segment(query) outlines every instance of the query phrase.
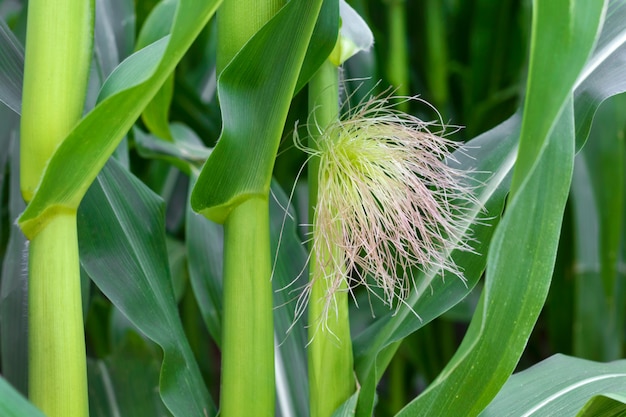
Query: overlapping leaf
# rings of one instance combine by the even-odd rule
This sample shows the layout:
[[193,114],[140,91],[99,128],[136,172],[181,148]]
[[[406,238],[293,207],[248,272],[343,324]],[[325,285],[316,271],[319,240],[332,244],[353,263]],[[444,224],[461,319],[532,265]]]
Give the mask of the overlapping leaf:
[[[262,28],[245,45],[222,72],[218,81],[218,93],[222,110],[223,128],[221,136],[212,154],[203,168],[192,194],[191,203],[194,210],[219,223],[223,223],[231,209],[252,196],[268,196],[273,166],[292,96],[297,89],[307,49],[319,48],[319,44],[309,46],[322,4],[322,0],[308,1],[295,0],[288,3]],[[237,175],[223,175],[234,171]]]
[[[573,416],[584,407],[588,410],[578,415],[583,416],[613,416],[622,415],[619,411],[604,414],[598,413],[600,404],[594,404],[599,399],[591,399],[595,396],[622,392],[626,382],[626,360],[607,363],[599,363],[561,355],[555,355],[526,370],[511,377],[496,397],[480,415],[484,417],[497,417],[505,415],[526,416]],[[621,413],[625,409],[622,402]]]

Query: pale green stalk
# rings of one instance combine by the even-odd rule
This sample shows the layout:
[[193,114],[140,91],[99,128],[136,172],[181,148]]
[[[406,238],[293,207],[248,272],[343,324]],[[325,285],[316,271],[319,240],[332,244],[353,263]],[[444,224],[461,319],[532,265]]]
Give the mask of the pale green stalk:
[[222,416],[274,416],[275,400],[273,316],[273,295],[270,277],[271,273],[269,222],[269,207],[267,199],[252,198],[245,201],[232,211],[225,223],[224,284],[224,307],[222,345],[222,378],[220,410]]
[[78,245],[76,229],[76,215],[71,213],[55,216],[39,234],[30,242],[29,253],[29,394],[31,401],[49,417],[88,416],[86,360],[82,311]]
[[[334,265],[328,265],[328,272],[318,262],[318,256],[324,259],[344,259],[340,251],[329,254],[312,253],[309,265],[312,285],[309,304],[309,333],[310,343],[308,351],[311,417],[330,417],[335,410],[352,395],[355,389],[352,348],[348,311],[348,289],[345,280],[339,290],[330,291],[331,280],[324,279],[325,275],[332,274]],[[327,60],[311,80],[309,86],[309,107],[313,114],[313,123],[322,129],[338,118],[338,68]],[[314,207],[317,201],[319,158],[315,157],[310,160],[308,171],[310,208],[309,221],[313,225]],[[312,126],[309,147],[315,149],[318,136],[314,134],[317,128]],[[325,312],[327,296],[332,292],[335,300],[330,303],[330,310]]]
[[[404,97],[409,94],[409,86],[410,82],[409,78],[408,63],[409,58],[408,51],[406,21],[407,21],[405,0],[388,0],[388,4],[387,8],[388,12],[389,40],[389,54],[387,62],[387,75],[391,85],[397,89],[395,94],[399,96]],[[398,109],[404,111],[408,111],[408,101],[402,100],[398,105]]]
[[[251,198],[233,208],[224,225],[225,233],[222,356],[222,371],[220,411],[222,417],[274,416],[275,404],[274,340],[269,221],[269,196]],[[282,1],[274,0],[224,0],[218,12],[218,54],[217,58],[218,72],[221,72],[239,50],[280,8]]]
[[426,39],[427,43],[427,75],[429,87],[432,95],[432,100],[435,107],[442,108],[446,106],[449,97],[448,84],[447,79],[448,75],[446,33],[445,25],[444,8],[440,1],[436,0],[426,0],[424,5],[425,9],[425,21],[428,35]]
[[[29,248],[29,397],[48,417],[82,417],[88,415],[86,363],[76,223],[76,211],[70,210],[52,214],[48,223],[31,240]],[[61,0],[57,1],[33,0],[29,2],[21,128],[21,190],[26,201],[31,201],[47,163],[55,149],[81,117],[85,98],[92,50],[94,6],[92,0]]]

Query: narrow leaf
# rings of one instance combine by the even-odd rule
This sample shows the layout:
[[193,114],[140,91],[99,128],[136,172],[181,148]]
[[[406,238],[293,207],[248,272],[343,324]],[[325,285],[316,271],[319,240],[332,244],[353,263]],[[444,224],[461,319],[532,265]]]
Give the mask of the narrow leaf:
[[[526,370],[512,376],[495,398],[480,415],[484,417],[497,417],[505,415],[526,416],[547,416],[552,415],[573,416],[584,406],[593,409],[596,400],[592,400],[587,406],[584,404],[594,396],[612,392],[622,392],[626,382],[626,360],[609,363],[599,363],[562,355],[555,355]],[[584,416],[615,415],[620,414],[592,414],[580,413]]]
[[575,110],[577,145],[577,150],[583,146],[589,134],[594,115],[600,104],[609,97],[626,91],[626,24],[626,0],[610,0],[602,30],[593,54],[575,83]]
[[[28,392],[28,276],[24,269],[27,264],[27,241],[19,229],[15,224],[11,224],[8,244],[2,265],[0,285],[0,363],[3,377],[25,396]],[[17,130],[9,130],[10,139],[8,146],[11,172],[9,188],[9,219],[16,219],[25,206],[20,190],[19,175],[19,148],[17,134]],[[4,108],[0,111],[9,111]]]
[[[296,0],[288,3],[258,32],[248,42],[223,71],[218,81],[218,94],[222,108],[223,128],[221,136],[212,154],[203,168],[192,194],[191,203],[194,210],[219,223],[224,222],[231,209],[252,196],[268,196],[273,166],[290,103],[321,5],[322,0],[308,1]],[[223,175],[235,169],[237,175]]]
[[173,292],[167,261],[164,231],[164,205],[161,199],[119,165],[115,160],[111,160],[91,188],[79,211],[78,222],[81,260],[85,269],[99,288],[144,334],[163,348],[164,354],[160,384],[161,395],[165,404],[176,417],[215,415],[215,407],[204,384],[197,364],[183,330]]
[[43,413],[30,403],[12,387],[7,383],[5,379],[0,376],[0,414],[4,417],[45,417]]

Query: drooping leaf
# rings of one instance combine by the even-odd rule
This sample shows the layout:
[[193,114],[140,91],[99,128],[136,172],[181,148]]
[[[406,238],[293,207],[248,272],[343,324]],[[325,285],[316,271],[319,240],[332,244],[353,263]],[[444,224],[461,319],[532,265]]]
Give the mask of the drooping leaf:
[[93,64],[91,70],[85,108],[90,110],[95,106],[99,91],[104,82],[118,65],[132,53],[135,40],[135,23],[134,2],[130,0],[97,0],[95,4],[96,10],[95,17],[93,50],[94,54]]
[[98,0],[96,3],[96,15],[94,31],[94,54],[98,72],[103,82],[107,78],[119,63],[132,53],[133,49],[135,34],[135,24],[134,5],[132,1],[126,0]]
[[[220,139],[203,168],[191,197],[191,203],[194,210],[219,223],[224,222],[231,209],[252,196],[268,196],[273,166],[290,103],[321,6],[322,0],[308,1],[295,0],[288,3],[264,26],[253,36],[223,70],[218,81],[218,94],[222,110],[223,128]],[[223,175],[236,169],[236,175]]]
[[172,135],[173,142],[165,141],[151,135],[145,133],[138,128],[134,128],[133,131],[138,152],[143,158],[158,159],[163,159],[171,163],[185,173],[190,174],[192,170],[197,171],[212,152],[200,140],[192,130],[185,126],[174,122],[169,128]]
[[495,398],[479,416],[484,417],[493,417],[505,415],[526,416],[536,415],[547,416],[553,415],[568,416],[573,416],[584,407],[589,409],[578,416],[616,416],[621,414],[616,413],[600,414],[589,414],[597,400],[589,400],[594,396],[615,392],[623,392],[623,388],[626,383],[626,361],[623,360],[609,363],[598,363],[562,355],[555,355],[526,370],[512,376]]
[[[174,83],[174,74],[172,74],[164,83],[152,100],[146,107],[142,114],[142,120],[152,133],[165,140],[171,141],[169,129],[169,107],[172,99]],[[165,36],[169,33],[175,13],[177,4],[177,0],[165,0],[157,4],[153,9],[144,24],[138,38],[137,48],[141,48]]]
[[144,334],[163,348],[164,354],[160,383],[160,391],[164,403],[175,416],[204,415],[215,415],[215,407],[204,384],[197,364],[183,330],[173,292],[167,261],[164,230],[164,209],[162,201],[137,179],[132,176],[112,159],[91,188],[79,211],[78,220],[81,261],[85,269],[99,288],[128,318]]

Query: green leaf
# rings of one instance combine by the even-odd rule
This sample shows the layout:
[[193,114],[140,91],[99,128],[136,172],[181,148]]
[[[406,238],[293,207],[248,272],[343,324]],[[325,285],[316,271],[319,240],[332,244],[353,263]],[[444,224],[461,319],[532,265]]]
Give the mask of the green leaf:
[[171,284],[164,233],[164,206],[162,200],[120,166],[115,160],[111,160],[91,188],[79,211],[78,220],[81,260],[85,269],[99,288],[144,334],[163,348],[164,354],[160,384],[161,395],[165,404],[175,416],[194,416],[215,415],[215,407],[209,395],[182,327]]
[[[411,307],[419,314],[423,322],[411,314],[402,314],[402,309],[398,315],[378,318],[373,326],[355,340],[355,355],[359,381],[362,385],[358,415],[371,415],[376,385],[395,349],[393,344],[407,335],[421,327],[450,307],[447,302],[441,303],[450,296],[452,304],[463,298],[471,289],[480,275],[480,268],[469,270],[465,265],[472,257],[467,254],[456,254],[457,264],[466,268],[465,275],[468,280],[468,287],[456,289],[457,295],[450,295],[450,291],[433,286],[433,294],[429,288],[425,294],[413,294]],[[483,170],[493,172],[493,176],[482,181],[487,188],[502,187],[494,196],[486,195],[480,198],[493,208],[496,200],[502,204],[508,185],[505,179],[510,173],[513,164],[520,127],[519,116],[515,116],[501,125],[471,141],[466,152],[482,165],[478,166],[470,160],[462,163],[461,168],[474,167],[476,172]],[[593,102],[592,111],[580,112],[578,107],[590,104],[584,100],[584,94],[578,92],[583,88],[596,88],[600,85],[595,68],[602,68],[603,60],[617,59],[615,54],[605,54],[603,49],[598,46],[576,83],[579,87],[575,95],[576,115],[590,120],[601,100]],[[615,28],[623,26],[623,20],[616,19],[610,12],[625,2],[616,1],[611,3],[600,43],[610,43],[608,34],[621,33]],[[604,80],[603,85],[611,84],[622,85],[626,76],[626,72],[621,71],[615,74],[617,78],[608,83]],[[425,307],[425,302],[420,299],[432,297],[441,302],[440,306],[433,304],[432,311]],[[479,239],[487,239],[483,244],[488,244],[490,233],[482,235]],[[612,90],[608,87],[603,90],[607,95],[619,90]],[[423,278],[428,282],[435,282],[432,277]],[[446,280],[446,288],[451,280]],[[439,296],[439,290],[445,295]],[[381,356],[376,359],[379,351]],[[577,125],[581,122],[577,118]]]
[[624,275],[619,269],[618,258],[622,235],[624,204],[624,144],[622,140],[626,119],[623,113],[626,96],[621,95],[604,102],[597,114],[588,143],[577,156],[571,195],[575,254],[574,262],[576,266],[573,272],[576,288],[576,300],[573,324],[574,336],[574,355],[587,359],[607,361],[622,357],[625,295],[623,289]]
[[359,52],[364,51],[368,51],[372,46],[374,42],[373,34],[367,24],[355,10],[344,0],[340,0],[339,5],[340,9],[341,25],[338,42],[329,59],[337,66],[341,65],[350,58]]
[[30,403],[0,376],[0,414],[4,417],[45,417],[43,413]]
[[138,334],[128,332],[125,336],[123,343],[118,350],[106,358],[96,360],[88,359],[89,404],[91,417],[106,417],[119,416],[148,417],[172,415],[167,411],[158,393],[159,377],[159,354],[148,347]]
[[[575,86],[576,81],[580,76],[598,37],[606,9],[606,2],[602,1],[589,2],[578,0],[535,0],[534,5],[529,71],[526,90],[527,94],[524,104],[524,117],[520,139],[520,148],[511,185],[511,193],[514,195],[530,173],[542,150],[547,144],[549,134]],[[558,43],[559,48],[553,48]]]
[[220,0],[201,1],[181,0],[179,1],[170,35],[143,49],[123,62],[105,83],[99,104],[75,127],[51,158],[34,198],[20,218],[19,224],[27,236],[32,238],[55,212],[76,210],[83,196],[120,141],[172,72],[197,35],[220,4]]
[[[142,120],[152,133],[165,140],[171,141],[171,135],[169,129],[169,108],[172,100],[174,83],[174,73],[168,78],[150,103],[147,105],[142,114]],[[165,0],[160,2],[155,6],[146,20],[139,35],[138,40],[137,48],[141,48],[167,35],[170,30],[176,10],[177,0]]]
[[132,53],[134,44],[135,34],[135,25],[134,2],[130,0],[98,0],[95,5],[96,6],[94,34],[94,68],[98,75],[101,83],[106,79],[120,62]]
[[593,55],[576,82],[575,107],[576,130],[577,140],[577,150],[583,146],[588,137],[595,112],[601,103],[609,97],[626,91],[626,27],[624,23],[626,19],[626,0],[610,0],[601,34],[595,47]]
[[[223,227],[194,212],[188,203],[185,228],[189,271],[191,285],[204,322],[216,345],[221,346],[222,300],[223,237]],[[189,195],[197,180],[197,171],[190,176]]]
[[169,128],[172,135],[173,142],[165,141],[152,135],[146,134],[137,127],[133,128],[133,132],[138,153],[144,158],[157,159],[162,159],[167,161],[189,175],[193,171],[198,171],[211,153],[211,149],[207,148],[193,131],[186,126],[174,122]]
[[275,254],[272,281],[274,292],[274,323],[277,345],[275,353],[278,406],[281,410],[281,415],[306,416],[310,413],[308,379],[304,377],[307,373],[307,339],[306,326],[301,322],[295,322],[297,316],[296,309],[297,298],[301,289],[307,282],[308,275],[306,266],[308,255],[298,236],[295,210],[289,204],[289,200],[276,181],[271,185],[270,214],[271,253]]
[[[531,48],[531,61],[518,154],[511,189],[513,195],[504,217],[496,231],[487,259],[487,277],[481,301],[463,341],[453,358],[440,375],[423,394],[402,410],[399,415],[429,415],[435,411],[447,415],[476,415],[492,400],[513,370],[519,359],[545,301],[554,265],[561,223],[572,174],[574,149],[574,119],[572,93],[575,82],[593,46],[604,9],[603,3],[539,1],[535,3]],[[557,62],[549,45],[557,39],[565,40],[565,45],[559,49]]]
[[526,416],[534,415],[548,416],[552,415],[567,416],[575,415],[584,406],[588,410],[577,415],[592,416],[611,416],[622,415],[617,413],[599,414],[589,412],[599,406],[595,399],[589,401],[591,397],[614,392],[622,392],[626,382],[626,360],[609,363],[597,363],[562,355],[555,355],[534,366],[511,377],[495,398],[480,415],[484,417],[497,417],[505,415]]
[[194,210],[219,223],[223,223],[233,207],[254,196],[268,196],[273,166],[290,103],[322,2],[321,0],[309,1],[296,0],[288,3],[262,28],[251,38],[221,73],[218,83],[218,94],[222,110],[223,128],[221,136],[213,152],[204,166],[191,196],[191,203]]
[[622,393],[604,393],[604,394],[592,397],[589,401],[578,414],[577,417],[586,417],[609,416],[624,417],[626,414],[626,396]]
[[350,417],[354,416],[358,398],[358,391],[354,394],[342,405],[333,413],[332,417]]
[[0,17],[0,102],[5,104],[17,114],[21,114],[21,101],[23,80],[24,64],[24,48],[6,24]]
[[[8,244],[2,265],[0,285],[0,363],[3,377],[25,396],[28,392],[28,278],[24,271],[27,261],[24,255],[28,253],[26,239],[15,224],[11,224]],[[9,189],[9,219],[16,219],[25,206],[20,190],[19,175],[19,147],[17,137],[17,130],[10,129],[7,133],[12,138],[7,145],[11,171]],[[10,112],[7,108],[0,111]]]
[[337,0],[323,0],[323,2],[308,47],[296,85],[295,93],[299,92],[308,82],[313,76],[332,51],[336,43],[339,29],[339,6]]
[[494,397],[513,370],[523,350],[547,295],[555,257],[562,216],[569,189],[573,163],[574,143],[573,109],[568,108],[554,130],[547,148],[542,152],[540,161],[507,207],[506,212],[495,233],[487,259],[487,275],[483,294],[465,338],[453,358],[439,376],[425,392],[401,411],[398,416],[430,415],[434,412],[440,412],[444,415],[477,415]]

